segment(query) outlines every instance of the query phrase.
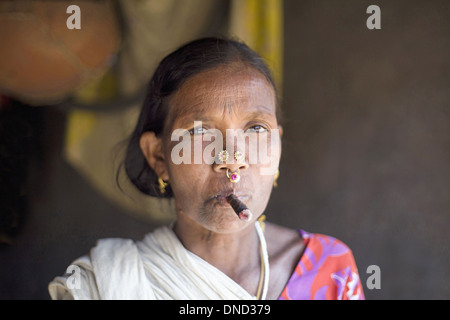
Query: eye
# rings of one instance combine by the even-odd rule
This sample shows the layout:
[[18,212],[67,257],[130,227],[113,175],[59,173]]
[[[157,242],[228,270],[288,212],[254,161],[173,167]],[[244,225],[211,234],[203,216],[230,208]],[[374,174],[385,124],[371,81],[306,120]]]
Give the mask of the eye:
[[250,132],[261,133],[267,132],[267,128],[261,125],[255,125],[251,127],[246,130],[246,132]]
[[204,127],[196,127],[190,130],[189,131],[190,134],[193,135],[201,135],[206,133],[207,131],[208,130]]

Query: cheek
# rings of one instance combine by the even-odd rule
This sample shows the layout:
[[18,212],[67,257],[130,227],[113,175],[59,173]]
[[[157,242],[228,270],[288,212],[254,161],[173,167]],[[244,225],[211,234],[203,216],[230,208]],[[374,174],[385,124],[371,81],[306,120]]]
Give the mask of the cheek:
[[[273,176],[274,176],[278,169],[281,155],[281,141],[278,130],[273,130],[269,133],[258,136],[258,140],[257,147],[250,147],[250,163],[255,164],[258,168],[258,174],[262,176],[261,178],[269,178],[269,180],[273,180]],[[251,153],[258,155],[252,157]],[[253,161],[257,158],[257,162],[251,162]]]
[[[187,141],[184,145],[184,148],[178,148],[181,146],[176,142],[171,142],[168,146],[166,154],[167,164],[171,186],[177,206],[186,212],[190,212],[197,208],[202,202],[202,197],[205,186],[208,182],[208,174],[211,169],[209,165],[203,163],[195,164],[199,160],[195,158],[194,153],[197,154],[200,152],[194,152],[194,144],[192,140],[188,145]],[[175,152],[175,157],[181,157],[179,158],[173,159]],[[176,150],[173,154],[172,150]]]
[[246,187],[250,189],[252,193],[251,201],[247,202],[248,207],[252,210],[254,214],[258,215],[262,214],[265,210],[269,200],[273,187],[273,177],[265,175],[260,175],[257,168],[253,168],[252,171],[251,178],[244,180]]
[[200,187],[205,181],[204,175],[202,174],[204,170],[201,165],[189,164],[185,164],[173,165],[173,164],[168,167],[169,171],[169,175],[172,187],[176,197],[182,196],[184,194],[188,194],[188,195],[197,193],[200,189]]
[[179,165],[175,165],[169,166],[169,174],[171,187],[174,195],[174,198],[177,209],[189,214],[197,211],[197,209],[201,203],[201,196],[202,188],[201,187],[205,182],[202,177],[201,172],[198,165],[181,164]]

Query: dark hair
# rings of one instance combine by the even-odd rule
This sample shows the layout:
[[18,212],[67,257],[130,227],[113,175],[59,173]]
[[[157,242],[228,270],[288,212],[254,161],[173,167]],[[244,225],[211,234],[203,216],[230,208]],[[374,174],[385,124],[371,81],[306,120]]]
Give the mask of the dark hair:
[[[170,186],[166,187],[166,192],[161,194],[158,187],[158,178],[155,172],[148,164],[142,152],[139,144],[141,135],[148,130],[154,132],[157,136],[163,133],[166,118],[168,114],[168,100],[182,85],[189,78],[203,71],[235,62],[241,62],[261,72],[273,87],[276,93],[276,86],[269,69],[260,56],[243,43],[230,39],[210,37],[196,40],[186,44],[167,56],[161,61],[149,83],[143,106],[136,127],[130,138],[126,152],[124,163],[126,174],[133,184],[143,193],[152,196],[163,198],[169,198],[174,196]],[[277,117],[279,117],[279,110],[277,101]]]

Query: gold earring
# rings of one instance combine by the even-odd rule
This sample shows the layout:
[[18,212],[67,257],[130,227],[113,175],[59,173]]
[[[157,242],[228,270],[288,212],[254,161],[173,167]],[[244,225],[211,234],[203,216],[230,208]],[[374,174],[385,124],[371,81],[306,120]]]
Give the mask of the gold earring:
[[280,174],[279,170],[277,170],[274,177],[273,186],[274,187],[276,188],[278,185],[278,179]]
[[159,190],[161,194],[165,194],[166,190],[166,186],[167,187],[169,183],[164,181],[161,177],[158,177]]

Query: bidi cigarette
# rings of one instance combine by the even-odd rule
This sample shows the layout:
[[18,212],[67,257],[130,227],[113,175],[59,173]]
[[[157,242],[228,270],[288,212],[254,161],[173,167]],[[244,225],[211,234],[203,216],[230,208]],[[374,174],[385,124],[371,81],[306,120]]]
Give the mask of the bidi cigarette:
[[252,219],[252,213],[245,204],[241,201],[233,194],[232,194],[226,197],[227,201],[241,220],[246,221],[248,221]]

